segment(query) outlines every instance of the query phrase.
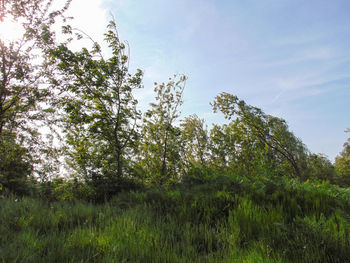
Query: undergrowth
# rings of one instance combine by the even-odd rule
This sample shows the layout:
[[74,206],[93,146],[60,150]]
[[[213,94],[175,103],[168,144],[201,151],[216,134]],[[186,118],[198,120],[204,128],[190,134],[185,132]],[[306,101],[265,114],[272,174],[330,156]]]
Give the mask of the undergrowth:
[[0,200],[0,261],[5,262],[350,262],[350,236],[350,190],[319,182],[310,182],[300,183],[296,180],[283,178],[256,178],[219,176],[214,179],[194,185],[178,185],[166,189],[150,188],[135,192],[130,191],[120,193],[104,204],[93,204],[82,201],[62,202],[51,202],[25,197],[21,198],[10,196]]

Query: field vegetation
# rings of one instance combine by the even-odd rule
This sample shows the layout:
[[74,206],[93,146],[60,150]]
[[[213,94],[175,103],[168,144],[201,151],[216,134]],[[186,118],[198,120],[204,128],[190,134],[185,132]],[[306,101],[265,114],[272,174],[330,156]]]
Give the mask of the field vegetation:
[[[223,124],[206,125],[205,120],[193,115],[182,117],[181,108],[187,76],[175,75],[165,83],[154,83],[155,100],[144,113],[139,110],[135,90],[142,88],[143,71],[130,72],[128,46],[120,40],[115,22],[110,21],[105,36],[105,43],[97,43],[85,33],[71,27],[65,14],[71,0],[57,10],[53,8],[53,1],[44,0],[1,1],[0,20],[11,19],[23,25],[24,35],[11,43],[0,38],[0,262],[350,262],[350,139],[344,144],[344,148],[333,163],[324,155],[311,153],[303,143],[289,128],[285,120],[268,114],[233,95],[225,92],[218,94],[211,103],[214,113],[223,115],[227,121]],[[55,29],[58,22],[62,25],[63,36],[58,39]],[[90,41],[86,48],[86,38]]]

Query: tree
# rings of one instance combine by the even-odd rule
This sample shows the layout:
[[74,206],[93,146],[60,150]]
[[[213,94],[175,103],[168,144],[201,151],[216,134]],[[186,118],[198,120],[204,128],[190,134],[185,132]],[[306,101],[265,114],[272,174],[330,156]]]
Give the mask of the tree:
[[181,158],[187,171],[189,169],[192,167],[203,167],[206,165],[208,156],[208,145],[209,143],[208,132],[204,124],[204,120],[199,118],[197,115],[191,115],[183,120],[180,125],[181,127],[182,154]]
[[176,120],[180,114],[179,108],[183,102],[182,96],[185,85],[186,77],[181,75],[178,79],[176,74],[173,79],[170,78],[168,83],[156,84],[155,82],[156,102],[151,104],[151,109],[147,111],[144,118],[144,122],[142,134],[142,140],[140,148],[140,162],[141,168],[150,180],[155,183],[162,184],[168,181],[172,176],[175,180],[179,170],[180,146],[180,137],[181,133],[178,127],[174,125]]
[[286,161],[292,168],[296,176],[303,180],[303,174],[302,170],[306,167],[306,163],[307,151],[305,147],[299,139],[295,137],[293,133],[289,131],[286,122],[282,119],[265,114],[261,109],[246,104],[243,100],[239,100],[236,96],[226,93],[222,93],[216,97],[213,104],[212,104],[214,112],[221,111],[224,115],[226,119],[233,119],[233,123],[243,126],[249,136],[252,136],[257,139],[262,146],[273,151],[274,153],[274,162],[279,161],[280,163],[280,167],[283,167],[283,162]]
[[50,94],[50,90],[46,86],[42,85],[44,78],[47,69],[42,61],[37,59],[38,55],[42,55],[42,49],[44,45],[54,42],[54,33],[50,30],[57,16],[61,16],[68,7],[69,1],[60,11],[49,11],[52,1],[42,0],[30,1],[18,0],[1,2],[4,9],[1,19],[11,19],[22,25],[24,34],[15,41],[7,41],[0,38],[0,70],[1,74],[0,83],[0,137],[4,129],[13,131],[17,129],[28,130],[28,123],[35,119],[42,118],[42,111],[40,102],[44,102]]
[[[341,185],[345,186],[349,186],[350,184],[350,138],[348,138],[347,142],[344,143],[344,148],[340,154],[335,158],[335,166],[334,164],[337,174],[337,179]],[[350,132],[350,129],[347,129],[346,132]]]
[[335,171],[334,167],[329,159],[325,156],[321,154],[311,154],[308,156],[307,165],[308,177],[311,178],[315,178],[321,180],[327,180],[331,182],[334,182],[335,176]]
[[[105,39],[111,51],[111,57],[107,59],[103,56],[100,45],[93,41],[91,50],[84,48],[76,52],[71,51],[68,43],[63,43],[55,49],[51,50],[50,55],[53,64],[57,65],[60,75],[60,82],[62,86],[62,92],[60,101],[63,111],[63,122],[64,132],[67,137],[68,151],[71,158],[70,164],[88,180],[95,176],[122,177],[127,167],[128,157],[134,146],[137,135],[137,121],[140,117],[140,113],[136,110],[137,101],[133,96],[133,91],[142,87],[142,71],[138,70],[133,76],[129,71],[129,61],[126,46],[119,38],[115,22],[111,21],[108,26],[108,31],[105,35]],[[66,27],[64,31],[68,34],[75,33],[70,27]],[[82,34],[78,32],[78,39],[82,38]]]
[[[45,111],[46,102],[52,93],[44,84],[48,70],[44,60],[38,58],[44,53],[44,48],[54,42],[55,36],[51,28],[59,17],[64,18],[63,15],[69,5],[70,1],[66,2],[63,8],[59,10],[53,10],[51,0],[14,0],[1,2],[0,20],[12,20],[22,26],[23,35],[12,41],[0,39],[0,147],[7,149],[1,153],[1,176],[16,181],[18,177],[25,178],[34,172],[39,173],[46,164],[39,164],[40,155],[46,146],[41,138],[37,128],[45,121],[48,111]],[[16,162],[19,167],[26,167],[15,172],[12,167]]]
[[273,154],[270,148],[266,147],[256,136],[252,135],[249,128],[244,123],[236,121],[221,125],[214,125],[210,132],[210,150],[211,154],[210,159],[211,166],[217,169],[227,169],[234,170],[237,174],[250,175],[273,174],[277,173],[277,166],[273,157]]
[[18,194],[24,194],[28,192],[27,181],[28,177],[33,171],[33,161],[27,149],[16,142],[14,136],[6,136],[6,139],[3,138],[0,144],[0,186],[2,186],[9,190]]

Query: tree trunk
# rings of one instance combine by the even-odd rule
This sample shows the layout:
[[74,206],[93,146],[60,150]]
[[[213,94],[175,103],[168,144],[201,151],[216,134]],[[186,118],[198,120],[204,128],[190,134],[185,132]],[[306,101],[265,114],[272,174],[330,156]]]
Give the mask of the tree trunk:
[[117,157],[116,155],[117,161],[117,176],[119,180],[122,176],[122,166],[121,153],[120,149],[117,149]]
[[167,147],[168,133],[168,129],[167,127],[166,131],[164,143],[164,149],[163,154],[162,167],[161,174],[162,178],[164,178],[166,174],[166,168],[167,170],[166,163]]

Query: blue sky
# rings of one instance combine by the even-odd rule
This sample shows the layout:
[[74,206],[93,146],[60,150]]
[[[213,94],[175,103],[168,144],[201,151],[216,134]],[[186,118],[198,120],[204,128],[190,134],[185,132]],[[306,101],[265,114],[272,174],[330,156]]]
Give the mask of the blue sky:
[[[183,114],[187,115],[195,113],[206,120],[209,125],[214,122],[223,122],[223,118],[213,114],[209,103],[221,92],[228,92],[236,95],[252,105],[262,108],[266,113],[286,119],[291,129],[307,146],[312,152],[325,154],[332,160],[343,149],[343,144],[350,135],[343,132],[350,127],[350,116],[349,112],[350,98],[350,0],[243,0],[239,1],[211,0],[145,0],[72,0],[76,10],[73,14],[77,20],[84,14],[86,22],[81,22],[87,32],[94,34],[102,33],[111,13],[115,18],[121,38],[129,42],[131,50],[131,69],[141,68],[145,73],[144,81],[145,87],[138,95],[141,105],[144,109],[153,98],[153,82],[165,81],[175,73],[182,73],[188,76],[184,99]],[[81,12],[82,5],[91,7],[89,12]]]

